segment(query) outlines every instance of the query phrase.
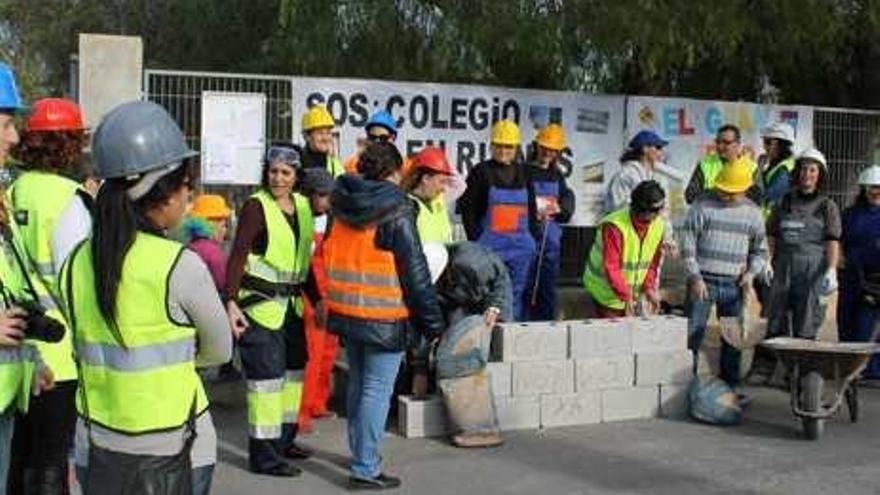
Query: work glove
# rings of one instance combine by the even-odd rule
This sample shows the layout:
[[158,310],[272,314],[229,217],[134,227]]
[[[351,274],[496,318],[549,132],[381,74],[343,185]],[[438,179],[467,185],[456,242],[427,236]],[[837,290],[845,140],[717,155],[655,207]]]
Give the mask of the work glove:
[[838,283],[836,270],[830,268],[824,275],[820,282],[819,290],[822,295],[828,295],[837,290],[838,288]]

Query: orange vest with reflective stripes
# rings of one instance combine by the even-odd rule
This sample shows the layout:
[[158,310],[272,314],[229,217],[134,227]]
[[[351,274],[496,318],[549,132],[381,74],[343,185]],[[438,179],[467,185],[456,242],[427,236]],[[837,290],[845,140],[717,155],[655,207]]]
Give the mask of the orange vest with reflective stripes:
[[375,247],[376,224],[363,228],[356,228],[336,218],[323,246],[325,267],[327,276],[327,306],[331,312],[350,317],[375,320],[394,320],[407,319],[410,314],[404,302],[393,253]]

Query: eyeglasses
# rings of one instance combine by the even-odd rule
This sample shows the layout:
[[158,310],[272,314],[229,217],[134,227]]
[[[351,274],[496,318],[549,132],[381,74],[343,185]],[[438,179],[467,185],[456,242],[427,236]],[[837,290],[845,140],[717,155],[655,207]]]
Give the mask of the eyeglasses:
[[370,134],[367,136],[367,140],[371,142],[387,142],[391,140],[392,138],[393,137],[389,134],[382,134],[378,135]]
[[288,147],[272,146],[266,151],[266,159],[269,164],[275,163],[277,161],[281,161],[295,168],[299,168],[301,165],[301,158],[299,153],[294,149]]
[[735,140],[733,140],[716,139],[716,143],[719,145],[733,145],[738,143],[740,141],[733,139]]

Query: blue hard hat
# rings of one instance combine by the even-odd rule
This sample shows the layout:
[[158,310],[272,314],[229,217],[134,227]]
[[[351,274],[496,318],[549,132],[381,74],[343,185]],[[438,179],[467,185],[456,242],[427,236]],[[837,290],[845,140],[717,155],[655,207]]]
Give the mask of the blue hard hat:
[[14,71],[8,64],[0,62],[0,109],[7,110],[11,110],[17,112],[26,110],[26,106],[23,101],[17,87]]
[[639,149],[645,146],[654,146],[658,148],[662,148],[669,144],[666,140],[662,139],[659,135],[652,131],[648,130],[642,130],[631,139],[628,146],[631,149]]
[[380,126],[385,128],[392,134],[397,135],[397,126],[394,117],[386,110],[380,110],[372,115],[367,122],[364,129],[368,132],[371,127],[376,126]]

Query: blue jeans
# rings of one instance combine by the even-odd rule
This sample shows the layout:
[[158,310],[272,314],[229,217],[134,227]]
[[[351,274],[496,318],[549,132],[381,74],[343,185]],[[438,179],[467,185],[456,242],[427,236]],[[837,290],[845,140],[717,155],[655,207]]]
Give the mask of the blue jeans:
[[11,458],[11,446],[13,435],[15,419],[15,407],[13,403],[5,412],[0,412],[0,495],[5,495],[6,493],[9,465]]
[[352,457],[351,472],[354,477],[363,478],[374,478],[381,473],[381,458],[379,448],[384,435],[391,398],[397,374],[399,370],[403,353],[384,351],[352,339],[346,339],[345,344],[349,367],[349,378],[347,394],[348,436]]
[[[742,311],[742,292],[735,277],[725,277],[703,274],[703,278],[708,290],[708,299],[698,301],[688,300],[688,324],[689,338],[688,347],[694,352],[694,365],[696,369],[698,352],[704,338],[711,309],[714,303],[717,317],[735,317],[740,315]],[[722,340],[721,359],[721,377],[730,387],[735,387],[739,384],[741,354],[739,350]]]

